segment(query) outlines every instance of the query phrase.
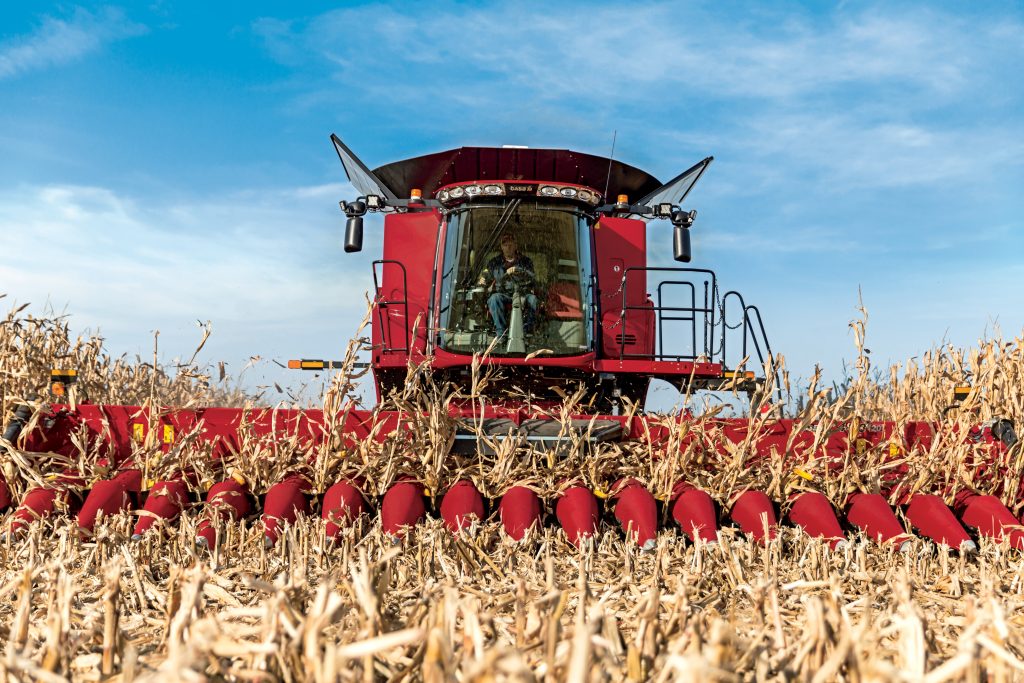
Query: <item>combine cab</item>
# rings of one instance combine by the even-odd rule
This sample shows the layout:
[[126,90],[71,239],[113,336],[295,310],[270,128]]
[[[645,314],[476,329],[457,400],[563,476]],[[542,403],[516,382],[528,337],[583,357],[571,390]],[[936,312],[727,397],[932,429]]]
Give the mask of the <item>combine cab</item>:
[[[381,405],[376,410],[181,409],[53,403],[40,412],[21,406],[6,427],[3,445],[15,452],[55,452],[70,461],[95,452],[105,476],[90,479],[72,467],[57,470],[24,494],[9,522],[14,535],[60,510],[75,514],[83,534],[90,534],[98,517],[142,506],[133,534],[139,538],[174,520],[201,490],[207,507],[196,542],[213,547],[225,521],[243,519],[261,510],[267,544],[300,515],[322,514],[329,537],[363,514],[378,514],[384,532],[399,535],[433,512],[454,532],[493,514],[517,540],[548,517],[557,520],[571,542],[580,543],[597,531],[602,509],[639,545],[650,548],[660,525],[677,524],[686,537],[714,542],[721,524],[730,524],[759,540],[767,540],[784,521],[837,545],[853,530],[882,542],[901,544],[913,533],[963,550],[980,534],[1022,545],[1019,522],[999,498],[967,489],[923,491],[909,486],[899,456],[936,440],[936,425],[921,422],[815,425],[779,418],[768,400],[778,384],[761,314],[736,291],[725,291],[711,269],[648,264],[648,224],[657,243],[671,243],[674,262],[691,262],[690,231],[697,213],[680,208],[713,159],[704,159],[665,184],[620,161],[563,150],[468,147],[395,162],[371,171],[336,136],[331,139],[359,198],[340,204],[346,216],[345,252],[361,251],[365,213],[384,213],[383,254],[374,262],[371,367]],[[428,369],[434,383],[446,388],[446,414],[456,426],[441,456],[471,458],[503,449],[548,453],[551,464],[568,443],[590,447],[645,444],[653,457],[681,461],[683,451],[708,454],[686,462],[715,463],[715,457],[743,449],[750,464],[773,455],[823,463],[825,474],[868,450],[893,461],[875,490],[827,494],[813,485],[768,491],[745,488],[712,499],[683,465],[673,469],[675,479],[655,491],[638,478],[622,477],[601,492],[583,481],[567,480],[545,501],[534,487],[514,485],[491,498],[469,478],[426,482],[411,473],[393,479],[384,489],[356,475],[328,482],[311,474],[330,453],[355,451],[366,441],[383,441],[409,429],[410,410],[390,407],[387,398],[400,393],[418,368]],[[652,380],[663,380],[685,393],[707,390],[744,391],[766,415],[714,420],[701,437],[687,431],[688,412],[666,420],[640,413]],[[274,459],[284,441],[307,458],[309,470],[291,469],[260,491],[249,478],[217,464],[259,442],[261,457]],[[971,431],[994,476],[1017,439],[1010,424],[997,422]],[[150,463],[184,452],[184,445],[203,456],[168,472]],[[293,361],[299,369],[331,369],[338,361]],[[15,503],[0,481],[0,508]],[[56,386],[74,381],[73,375],[55,375]],[[495,379],[480,382],[483,370]]]
[[464,383],[474,354],[487,354],[489,365],[504,367],[509,385],[528,390],[535,401],[556,401],[576,387],[585,389],[596,413],[617,412],[623,400],[642,405],[651,379],[663,379],[680,389],[718,389],[740,383],[745,390],[755,388],[754,373],[736,370],[753,353],[752,366],[761,367],[771,354],[758,311],[734,291],[721,292],[714,271],[684,267],[653,267],[647,261],[647,222],[652,219],[672,221],[676,261],[690,262],[689,230],[697,213],[678,208],[711,163],[710,156],[664,185],[642,171],[613,160],[568,151],[513,148],[464,148],[394,163],[370,172],[336,136],[333,141],[353,184],[363,195],[357,202],[341,203],[348,217],[346,251],[362,249],[362,217],[367,210],[384,212],[383,257],[374,262],[373,369],[380,397],[404,383],[407,365],[429,359],[433,369],[451,383]]

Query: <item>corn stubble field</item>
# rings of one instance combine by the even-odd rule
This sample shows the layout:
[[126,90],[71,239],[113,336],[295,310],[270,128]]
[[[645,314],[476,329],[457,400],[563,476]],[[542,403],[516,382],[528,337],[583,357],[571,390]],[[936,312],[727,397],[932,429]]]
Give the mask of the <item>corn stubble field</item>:
[[[788,528],[767,545],[755,544],[726,527],[718,544],[692,544],[667,526],[653,551],[641,552],[610,523],[581,550],[550,525],[516,543],[492,519],[457,537],[433,517],[397,543],[382,534],[375,519],[364,518],[329,545],[320,519],[300,519],[274,548],[266,549],[259,523],[230,524],[219,530],[222,541],[213,553],[194,547],[195,528],[204,512],[198,504],[174,524],[132,543],[130,516],[105,519],[92,538],[81,540],[73,520],[62,516],[0,546],[0,676],[2,680],[507,681],[560,680],[1010,680],[1024,677],[1024,573],[1020,552],[986,541],[969,557],[915,538],[908,553],[857,538],[839,551]],[[375,495],[402,474],[417,473],[433,490],[466,476],[491,498],[524,481],[549,497],[571,478],[602,487],[626,475],[640,479],[657,495],[683,475],[725,503],[727,492],[757,486],[779,501],[800,488],[817,488],[837,501],[851,491],[877,492],[883,456],[871,451],[853,456],[841,474],[783,452],[765,461],[749,461],[743,443],[722,454],[674,448],[686,430],[705,430],[714,410],[677,425],[665,448],[673,457],[652,458],[647,446],[608,445],[596,451],[575,447],[553,464],[542,454],[503,451],[474,461],[446,455],[454,429],[444,406],[460,398],[413,367],[405,393],[387,398],[413,420],[411,436],[344,449],[337,442],[318,452],[310,476],[317,484],[361,475]],[[1021,420],[1024,340],[986,341],[973,350],[937,349],[908,365],[877,372],[861,352],[853,377],[841,387],[806,386],[792,402],[797,419],[826,426],[838,421],[926,419],[963,427],[997,416]],[[78,400],[145,405],[243,405],[254,398],[186,362],[170,370],[146,361],[107,357],[98,338],[72,338],[65,321],[12,311],[0,324],[0,383],[5,422],[13,405],[43,392],[50,367],[79,368]],[[916,491],[937,492],[963,485],[998,490],[1000,482],[972,482],[972,444],[939,438],[930,451],[904,454]],[[309,458],[289,443],[247,443],[225,466],[261,490]],[[14,449],[3,455],[3,471],[18,495],[59,463]],[[185,440],[148,473],[163,476],[185,461],[208,481],[215,476],[201,449]],[[341,372],[322,396],[328,410],[341,408],[354,390],[354,373]],[[976,390],[960,410],[947,411],[953,386],[969,380]],[[74,465],[93,478],[104,475],[92,453],[83,452]],[[1020,477],[1019,444],[1008,455],[1008,478]],[[865,314],[852,325],[859,349],[863,349]],[[479,367],[477,386],[501,380]],[[810,482],[792,473],[797,467],[814,475]],[[774,415],[755,411],[754,423]],[[1004,501],[1018,514],[1018,500]]]

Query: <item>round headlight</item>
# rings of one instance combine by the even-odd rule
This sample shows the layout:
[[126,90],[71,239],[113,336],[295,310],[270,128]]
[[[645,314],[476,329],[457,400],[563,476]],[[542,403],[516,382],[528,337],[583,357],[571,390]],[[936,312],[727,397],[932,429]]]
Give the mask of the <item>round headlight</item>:
[[438,199],[442,202],[446,202],[449,198],[449,192],[446,190],[442,190],[438,195]]
[[578,193],[578,198],[584,201],[589,202],[591,201],[592,195],[589,191],[585,190],[580,190]]
[[467,196],[478,196],[481,192],[481,188],[476,185],[469,185],[471,186],[466,186],[465,191]]
[[450,196],[453,198],[460,198],[464,196],[465,192],[464,188],[460,186],[456,186],[450,190]]
[[577,190],[574,188],[567,187],[560,190],[560,194],[564,197],[569,197],[569,198],[577,196]]
[[503,189],[500,185],[491,184],[483,187],[483,193],[490,195],[499,195],[503,193]]
[[554,196],[558,194],[557,188],[552,186],[544,186],[540,188],[539,193],[543,196]]

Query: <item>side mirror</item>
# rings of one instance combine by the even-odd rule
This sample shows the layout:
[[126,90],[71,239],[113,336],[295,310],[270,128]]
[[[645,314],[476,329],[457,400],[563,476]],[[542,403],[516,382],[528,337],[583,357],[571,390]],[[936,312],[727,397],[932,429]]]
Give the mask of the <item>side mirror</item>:
[[344,243],[344,252],[349,253],[360,252],[363,247],[363,220],[362,216],[352,216],[347,219]]
[[367,210],[367,206],[365,202],[359,200],[352,202],[340,202],[339,206],[343,210],[347,217],[345,237],[344,242],[344,252],[349,253],[358,252],[362,250],[363,244],[363,216]]
[[673,245],[673,256],[675,261],[679,262],[690,263],[692,256],[689,228],[679,225],[674,226]]
[[678,209],[671,211],[671,221],[674,227],[673,248],[673,256],[675,261],[680,262],[689,263],[692,257],[691,244],[689,230],[693,223],[696,217],[696,211],[692,210],[687,213]]

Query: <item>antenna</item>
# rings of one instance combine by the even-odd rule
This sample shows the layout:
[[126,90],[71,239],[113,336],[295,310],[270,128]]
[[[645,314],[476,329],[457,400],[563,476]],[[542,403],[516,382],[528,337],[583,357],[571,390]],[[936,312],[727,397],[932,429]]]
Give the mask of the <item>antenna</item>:
[[603,196],[607,202],[607,199],[608,188],[610,183],[610,175],[611,173],[617,135],[617,129],[613,131],[613,138],[609,160],[608,170],[606,178],[606,184],[604,190]]

